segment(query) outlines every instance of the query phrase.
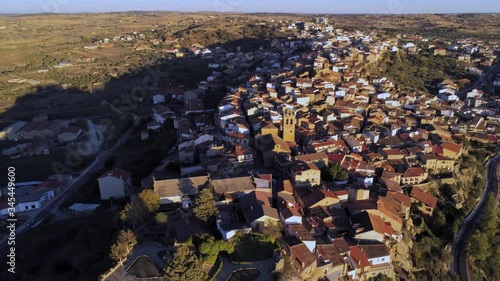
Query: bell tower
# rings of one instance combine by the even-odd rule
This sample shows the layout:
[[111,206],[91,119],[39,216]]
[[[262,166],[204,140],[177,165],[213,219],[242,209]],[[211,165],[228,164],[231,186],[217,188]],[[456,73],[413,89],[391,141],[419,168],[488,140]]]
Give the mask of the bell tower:
[[283,134],[283,140],[288,141],[295,141],[295,134],[296,118],[295,113],[293,109],[285,108],[283,110],[283,115],[284,115],[282,119],[283,124],[282,128]]

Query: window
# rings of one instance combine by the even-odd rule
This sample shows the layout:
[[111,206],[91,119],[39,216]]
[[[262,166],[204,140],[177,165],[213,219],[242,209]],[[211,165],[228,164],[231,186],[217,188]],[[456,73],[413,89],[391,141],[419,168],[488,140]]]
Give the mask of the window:
[[25,210],[28,210],[28,206],[25,206]]
[[31,204],[31,208],[34,209],[37,207],[33,204],[32,206]]

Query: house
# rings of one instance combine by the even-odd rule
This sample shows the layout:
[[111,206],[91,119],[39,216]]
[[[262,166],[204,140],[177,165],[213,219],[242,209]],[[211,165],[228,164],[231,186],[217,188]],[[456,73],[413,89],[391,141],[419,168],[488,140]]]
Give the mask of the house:
[[386,275],[388,277],[392,280],[395,278],[394,269],[391,263],[390,255],[386,245],[384,244],[371,244],[367,245],[351,246],[348,260],[351,268],[347,275],[353,280],[358,280],[363,281],[375,277],[380,274]]
[[[14,212],[17,213],[28,211],[36,210],[43,206],[48,201],[52,199],[55,195],[54,190],[49,188],[33,189],[29,187],[25,188],[26,192],[21,192],[19,186],[16,190],[15,199],[15,203]],[[9,208],[11,208],[7,195],[0,197],[0,216],[4,216],[9,214]]]
[[437,205],[437,198],[432,195],[429,193],[422,191],[420,188],[416,187],[412,187],[412,189],[410,195],[412,202],[417,202],[421,203],[419,207],[418,207],[420,211],[427,215],[432,215],[433,211]]
[[257,174],[253,176],[253,178],[256,188],[260,188],[260,189],[265,191],[266,190],[270,192],[271,192],[273,179],[272,178],[272,174]]
[[401,184],[406,185],[412,185],[421,183],[427,179],[428,175],[427,171],[424,168],[420,167],[410,167],[405,171],[401,177]]
[[272,202],[272,195],[270,192],[262,191],[253,191],[245,195],[239,197],[239,203],[241,207],[244,216],[246,220],[251,226],[255,231],[261,231],[264,227],[270,223],[279,221],[279,216],[277,210],[271,206]]
[[255,184],[252,176],[245,176],[243,177],[238,177],[219,179],[215,179],[211,180],[211,184],[214,186],[214,190],[215,194],[219,197],[219,200],[223,199],[228,203],[231,199],[238,198],[239,196],[247,194],[255,190]]
[[295,187],[309,187],[321,184],[321,170],[312,163],[296,162],[291,165],[291,178]]
[[393,236],[393,230],[390,224],[385,222],[381,217],[365,211],[353,215],[350,219],[351,225],[351,231],[354,238],[360,240],[374,240],[382,242],[387,238]]
[[318,222],[320,227],[324,230],[328,231],[329,233],[334,232],[345,232],[349,230],[350,226],[349,218],[343,209],[321,206],[310,209],[311,217],[317,222]]
[[165,102],[165,95],[161,94],[157,94],[153,96],[153,104],[160,104]]
[[423,167],[424,167],[430,172],[434,174],[442,172],[448,172],[453,170],[455,164],[455,160],[451,158],[446,157],[433,154],[429,153],[431,154],[425,154],[421,156],[421,159],[423,163]]
[[306,280],[312,276],[315,272],[317,268],[317,261],[316,257],[300,239],[294,236],[288,236],[284,240],[290,250],[291,261],[292,265],[297,271],[300,277]]
[[207,176],[200,176],[196,177],[192,177],[172,179],[158,180],[153,179],[153,188],[154,192],[158,194],[160,198],[160,203],[162,204],[183,203],[183,207],[190,207],[192,203],[188,196],[192,196],[197,194],[200,188],[206,184],[209,179]]
[[277,203],[280,209],[281,208],[295,208],[296,206],[296,200],[294,196],[294,191],[293,186],[290,180],[280,180],[282,181],[277,181],[275,186],[277,193]]
[[107,200],[111,199],[122,198],[127,195],[132,183],[132,177],[130,172],[118,168],[114,168],[114,169],[102,175],[98,180],[101,200]]
[[163,124],[167,118],[171,118],[175,116],[175,112],[173,112],[170,108],[166,106],[161,104],[158,104],[153,107],[153,117],[156,122],[160,124]]
[[70,142],[75,140],[81,135],[82,131],[82,129],[76,126],[71,126],[61,130],[57,135],[57,136],[59,143],[65,143]]
[[281,138],[272,134],[267,134],[265,135],[257,136],[255,142],[255,147],[264,164],[265,167],[273,167],[275,162],[275,158],[277,154],[282,153],[290,154],[291,151],[287,143]]
[[440,146],[442,150],[442,153],[444,157],[448,157],[456,160],[457,159],[463,154],[463,146],[459,144],[451,143],[441,143]]
[[344,257],[340,252],[338,246],[335,244],[326,244],[322,245],[317,245],[316,255],[317,257],[317,270],[324,276],[329,280],[338,280],[347,274],[348,264]]
[[301,240],[307,247],[310,252],[315,253],[316,249],[316,241],[312,234],[309,231],[303,224],[294,224],[292,225],[287,225],[286,230],[288,234],[289,235],[294,236]]
[[14,140],[18,138],[17,136],[17,132],[21,130],[27,123],[25,122],[20,121],[15,123],[14,123],[1,130],[0,131],[0,141],[7,140]]
[[329,190],[324,189],[320,189],[311,193],[300,199],[302,208],[308,210],[318,206],[322,206],[340,208],[341,206],[341,202],[337,195]]
[[353,153],[358,153],[362,151],[362,146],[360,142],[354,138],[350,137],[347,137],[343,139]]
[[301,214],[299,213],[299,209],[294,207],[284,207],[286,208],[281,208],[279,211],[280,221],[285,225],[301,224],[303,219]]
[[444,48],[435,48],[433,53],[435,56],[440,55],[444,55],[442,56],[446,55],[446,49]]
[[233,205],[218,205],[218,214],[216,223],[218,231],[220,232],[223,239],[227,241],[233,237],[239,232],[246,233],[250,233],[252,229],[251,229],[250,225],[246,223],[242,223],[237,219],[238,215],[235,213]]
[[203,103],[201,99],[193,99],[191,100],[186,100],[184,103],[184,112],[186,116],[191,113],[200,113],[204,111],[204,107]]
[[305,154],[297,156],[295,156],[294,160],[299,161],[306,163],[311,163],[315,165],[316,167],[320,169],[328,165],[328,155],[324,152],[318,152],[320,153]]

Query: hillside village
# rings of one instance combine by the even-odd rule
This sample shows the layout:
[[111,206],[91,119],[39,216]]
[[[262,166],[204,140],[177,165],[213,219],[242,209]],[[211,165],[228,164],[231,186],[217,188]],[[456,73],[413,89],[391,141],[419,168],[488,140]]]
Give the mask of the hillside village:
[[[408,43],[399,49],[398,39],[376,40],[374,34],[352,33],[328,30],[311,37],[293,40],[274,40],[271,49],[246,53],[232,53],[220,48],[211,51],[213,73],[198,89],[179,94],[166,93],[184,103],[184,108],[176,112],[163,102],[165,92],[155,95],[154,119],[147,127],[153,131],[169,118],[173,119],[179,137],[176,152],[182,167],[182,178],[166,178],[165,165],[161,166],[141,182],[143,188],[151,188],[159,195],[162,204],[177,204],[186,210],[193,206],[193,198],[208,181],[213,187],[218,209],[217,228],[224,240],[230,240],[239,232],[260,232],[270,224],[281,223],[285,235],[284,240],[290,253],[293,267],[302,278],[308,280],[325,277],[329,280],[366,280],[381,274],[395,279],[394,262],[400,263],[409,257],[399,256],[394,250],[412,225],[411,212],[430,217],[439,202],[429,183],[436,179],[452,178],[460,169],[458,160],[469,148],[463,143],[473,141],[496,145],[499,134],[498,98],[488,98],[482,90],[476,88],[463,92],[455,81],[445,80],[439,83],[439,93],[427,93],[399,87],[385,77],[367,78],[362,69],[381,60],[384,52],[419,52],[417,45]],[[236,77],[245,82],[240,85],[230,86],[214,114],[203,106],[202,99],[207,91],[226,75]],[[429,44],[428,51],[436,55],[446,55],[449,51],[441,51]],[[468,42],[459,46],[468,54],[476,52]],[[417,37],[415,41],[427,41]]]
[[[413,226],[412,215],[432,216],[440,198],[433,188],[433,181],[452,182],[460,170],[460,158],[467,154],[471,142],[497,146],[500,135],[499,98],[487,94],[488,90],[471,81],[442,80],[437,86],[437,92],[426,92],[397,85],[386,77],[375,77],[366,70],[384,60],[385,53],[414,54],[421,52],[472,62],[475,53],[481,52],[484,58],[471,64],[468,71],[480,76],[490,68],[498,53],[497,46],[469,39],[449,43],[447,48],[420,36],[407,36],[396,38],[381,38],[376,33],[352,32],[332,28],[325,19],[317,18],[311,23],[299,22],[280,28],[296,32],[295,38],[272,40],[270,47],[246,53],[227,50],[221,47],[210,49],[198,44],[192,45],[191,54],[207,60],[212,74],[195,89],[177,91],[158,89],[152,99],[153,109],[146,131],[153,135],[171,120],[177,135],[177,143],[171,152],[172,157],[154,169],[148,177],[141,179],[141,189],[152,189],[160,198],[162,205],[189,211],[194,205],[197,194],[208,184],[212,185],[217,206],[216,228],[222,238],[229,241],[242,233],[258,233],[270,225],[282,226],[284,247],[294,269],[303,280],[367,280],[382,274],[393,279],[402,273],[395,271],[395,262],[400,266],[408,258],[397,251],[398,245]],[[57,138],[62,143],[76,141],[82,132],[79,127],[54,121],[35,120],[28,123],[18,123],[0,132],[0,138],[25,140],[40,139],[37,135]],[[124,171],[118,167],[99,178],[101,200],[133,196],[131,171]],[[19,153],[25,156],[49,153],[47,142],[36,145],[14,149],[9,155]],[[205,100],[223,87],[223,96],[216,108],[207,108]],[[33,192],[53,186],[60,188],[66,184],[50,179],[33,188]],[[180,177],[172,177],[167,165],[181,163]],[[165,51],[181,58],[185,53],[173,47]],[[136,37],[124,36],[113,40],[132,41]],[[493,83],[500,84],[500,75],[496,76]],[[176,39],[167,38],[172,46],[176,44]],[[111,44],[107,38],[98,44]],[[88,44],[87,49],[99,47]]]

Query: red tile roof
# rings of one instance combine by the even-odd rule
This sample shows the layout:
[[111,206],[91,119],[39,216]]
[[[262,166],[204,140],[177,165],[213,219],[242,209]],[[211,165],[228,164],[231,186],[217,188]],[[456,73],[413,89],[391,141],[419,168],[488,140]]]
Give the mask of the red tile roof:
[[410,177],[416,177],[423,176],[426,172],[424,168],[420,167],[410,167],[412,168],[408,168],[403,175],[403,177],[407,178]]
[[455,152],[455,153],[459,153],[462,149],[462,145],[458,144],[450,143],[443,143],[439,146],[443,149],[449,150]]
[[365,254],[359,246],[351,246],[350,249],[350,256],[353,260],[356,268],[362,268],[367,267],[371,265],[367,258]]
[[434,208],[436,207],[438,199],[429,193],[422,191],[420,188],[416,187],[412,187],[412,189],[410,195],[412,197],[423,203],[428,206]]
[[122,169],[118,168],[114,168],[114,169],[102,175],[101,178],[109,176],[121,179],[126,181],[131,178],[131,173]]

